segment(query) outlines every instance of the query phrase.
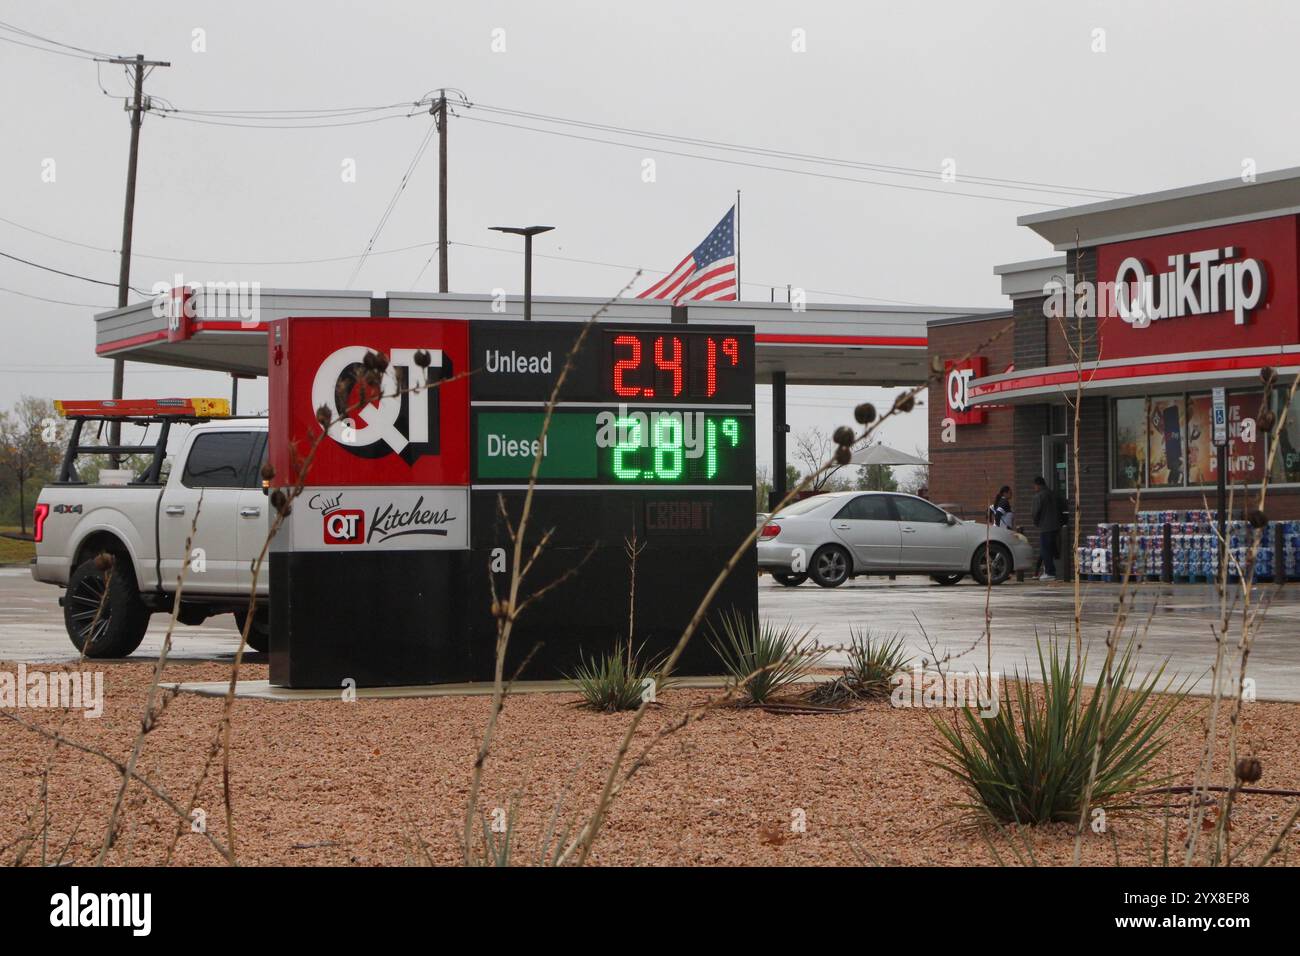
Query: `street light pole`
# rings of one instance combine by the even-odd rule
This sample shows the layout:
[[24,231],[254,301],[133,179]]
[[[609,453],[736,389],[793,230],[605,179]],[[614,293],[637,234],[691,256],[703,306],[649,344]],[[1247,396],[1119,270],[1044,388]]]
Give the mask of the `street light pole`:
[[507,227],[503,226],[489,227],[494,231],[523,236],[525,240],[524,297],[524,321],[531,321],[532,283],[532,240],[535,235],[553,230],[553,226],[535,226],[525,227]]

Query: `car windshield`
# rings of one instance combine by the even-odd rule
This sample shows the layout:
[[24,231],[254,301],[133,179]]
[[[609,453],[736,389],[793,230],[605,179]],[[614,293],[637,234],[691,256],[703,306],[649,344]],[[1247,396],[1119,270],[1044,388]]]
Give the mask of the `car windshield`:
[[782,516],[791,516],[805,514],[823,506],[834,499],[827,495],[817,495],[792,503],[777,513]]

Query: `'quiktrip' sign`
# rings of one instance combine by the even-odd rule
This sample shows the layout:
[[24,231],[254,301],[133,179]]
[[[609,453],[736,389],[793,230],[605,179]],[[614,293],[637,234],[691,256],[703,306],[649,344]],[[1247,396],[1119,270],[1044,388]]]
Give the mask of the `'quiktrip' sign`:
[[1300,341],[1300,320],[1297,316],[1297,217],[1287,216],[1102,245],[1097,248],[1097,281],[1113,291],[1113,309],[1097,306],[1101,356],[1108,358],[1288,344]]

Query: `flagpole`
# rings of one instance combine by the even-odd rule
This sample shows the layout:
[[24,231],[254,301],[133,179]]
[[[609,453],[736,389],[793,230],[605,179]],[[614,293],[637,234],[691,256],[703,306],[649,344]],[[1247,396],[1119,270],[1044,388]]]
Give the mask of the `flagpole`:
[[736,258],[736,278],[737,288],[736,297],[738,302],[742,299],[741,286],[740,255],[740,214],[741,192],[738,188],[736,192],[735,219],[735,234],[734,238],[735,242]]

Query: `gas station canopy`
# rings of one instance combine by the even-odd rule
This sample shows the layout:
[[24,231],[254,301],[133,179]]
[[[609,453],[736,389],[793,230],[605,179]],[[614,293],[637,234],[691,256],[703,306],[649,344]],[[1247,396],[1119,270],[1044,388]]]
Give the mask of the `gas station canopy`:
[[[192,298],[141,302],[95,315],[97,355],[145,363],[258,376],[267,375],[267,321],[291,316],[449,318],[479,320],[522,318],[522,299],[516,295],[503,300],[490,295],[399,293],[381,297],[362,291],[279,290],[196,286]],[[600,322],[753,326],[756,334],[756,370],[758,383],[772,384],[774,373],[784,373],[786,385],[864,384],[885,386],[918,384],[926,378],[926,324],[930,320],[998,311],[973,309],[862,305],[808,304],[799,312],[788,303],[698,302],[676,308],[663,301],[618,299],[604,311]],[[533,319],[539,323],[584,321],[606,304],[601,298],[534,296]]]

